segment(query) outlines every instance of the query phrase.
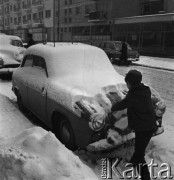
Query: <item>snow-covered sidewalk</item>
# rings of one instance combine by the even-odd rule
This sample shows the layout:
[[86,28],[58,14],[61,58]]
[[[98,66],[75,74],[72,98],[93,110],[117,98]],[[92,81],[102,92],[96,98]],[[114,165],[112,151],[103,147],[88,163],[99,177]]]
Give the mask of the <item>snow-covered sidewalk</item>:
[[166,58],[152,57],[144,56],[140,56],[140,60],[136,62],[133,63],[133,64],[145,66],[150,67],[154,67],[159,69],[172,70],[174,71],[174,58]]

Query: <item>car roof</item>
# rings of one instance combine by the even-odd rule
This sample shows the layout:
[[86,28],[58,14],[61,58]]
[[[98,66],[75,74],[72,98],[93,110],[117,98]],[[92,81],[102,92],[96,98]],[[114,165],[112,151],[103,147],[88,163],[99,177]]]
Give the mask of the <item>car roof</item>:
[[12,35],[0,34],[0,43],[2,44],[3,42],[3,45],[9,45],[12,39],[13,40],[20,40],[21,42],[21,38],[17,36]]
[[85,44],[77,43],[55,43],[55,47],[52,45],[46,45],[40,44],[34,45],[30,47],[26,50],[25,55],[34,55],[39,56],[44,58],[46,62],[48,70],[48,74],[52,74],[53,71],[55,72],[53,74],[63,75],[71,75],[74,73],[79,73],[83,74],[83,69],[92,67],[97,70],[98,69],[106,69],[106,66],[112,66],[109,61],[104,51],[98,47]]

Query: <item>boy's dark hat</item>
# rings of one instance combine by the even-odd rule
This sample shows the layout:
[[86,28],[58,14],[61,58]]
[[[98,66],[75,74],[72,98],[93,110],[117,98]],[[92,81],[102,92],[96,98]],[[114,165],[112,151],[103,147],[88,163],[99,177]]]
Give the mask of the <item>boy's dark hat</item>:
[[126,74],[125,78],[125,82],[128,82],[132,85],[136,85],[141,83],[142,79],[142,75],[140,71],[136,70],[131,70]]

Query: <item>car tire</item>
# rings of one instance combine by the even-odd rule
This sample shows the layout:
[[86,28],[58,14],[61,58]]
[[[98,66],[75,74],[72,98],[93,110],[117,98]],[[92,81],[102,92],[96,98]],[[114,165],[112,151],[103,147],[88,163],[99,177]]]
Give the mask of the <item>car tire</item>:
[[77,147],[75,143],[75,138],[73,130],[70,123],[69,122],[66,118],[60,116],[59,119],[59,121],[57,118],[55,119],[60,122],[59,124],[53,123],[53,128],[54,128],[53,130],[56,136],[61,142],[62,143],[69,149],[73,151],[77,149]]

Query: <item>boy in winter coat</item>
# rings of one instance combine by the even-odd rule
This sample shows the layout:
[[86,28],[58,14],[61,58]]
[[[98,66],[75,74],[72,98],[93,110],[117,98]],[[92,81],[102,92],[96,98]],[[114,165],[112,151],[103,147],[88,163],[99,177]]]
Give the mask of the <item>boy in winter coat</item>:
[[[134,153],[130,161],[138,171],[139,175],[140,176],[145,180],[150,180],[150,174],[144,157],[145,155],[145,150],[153,134],[157,129],[157,126],[155,117],[156,117],[155,113],[151,99],[151,92],[149,87],[144,85],[145,84],[141,83],[142,79],[142,75],[139,71],[135,70],[131,70],[126,74],[125,81],[129,90],[125,98],[119,102],[113,105],[112,109],[110,110],[115,111],[122,110],[126,108],[127,108],[128,124],[129,127],[135,131],[135,148]],[[142,167],[141,172],[140,171],[139,167]]]

